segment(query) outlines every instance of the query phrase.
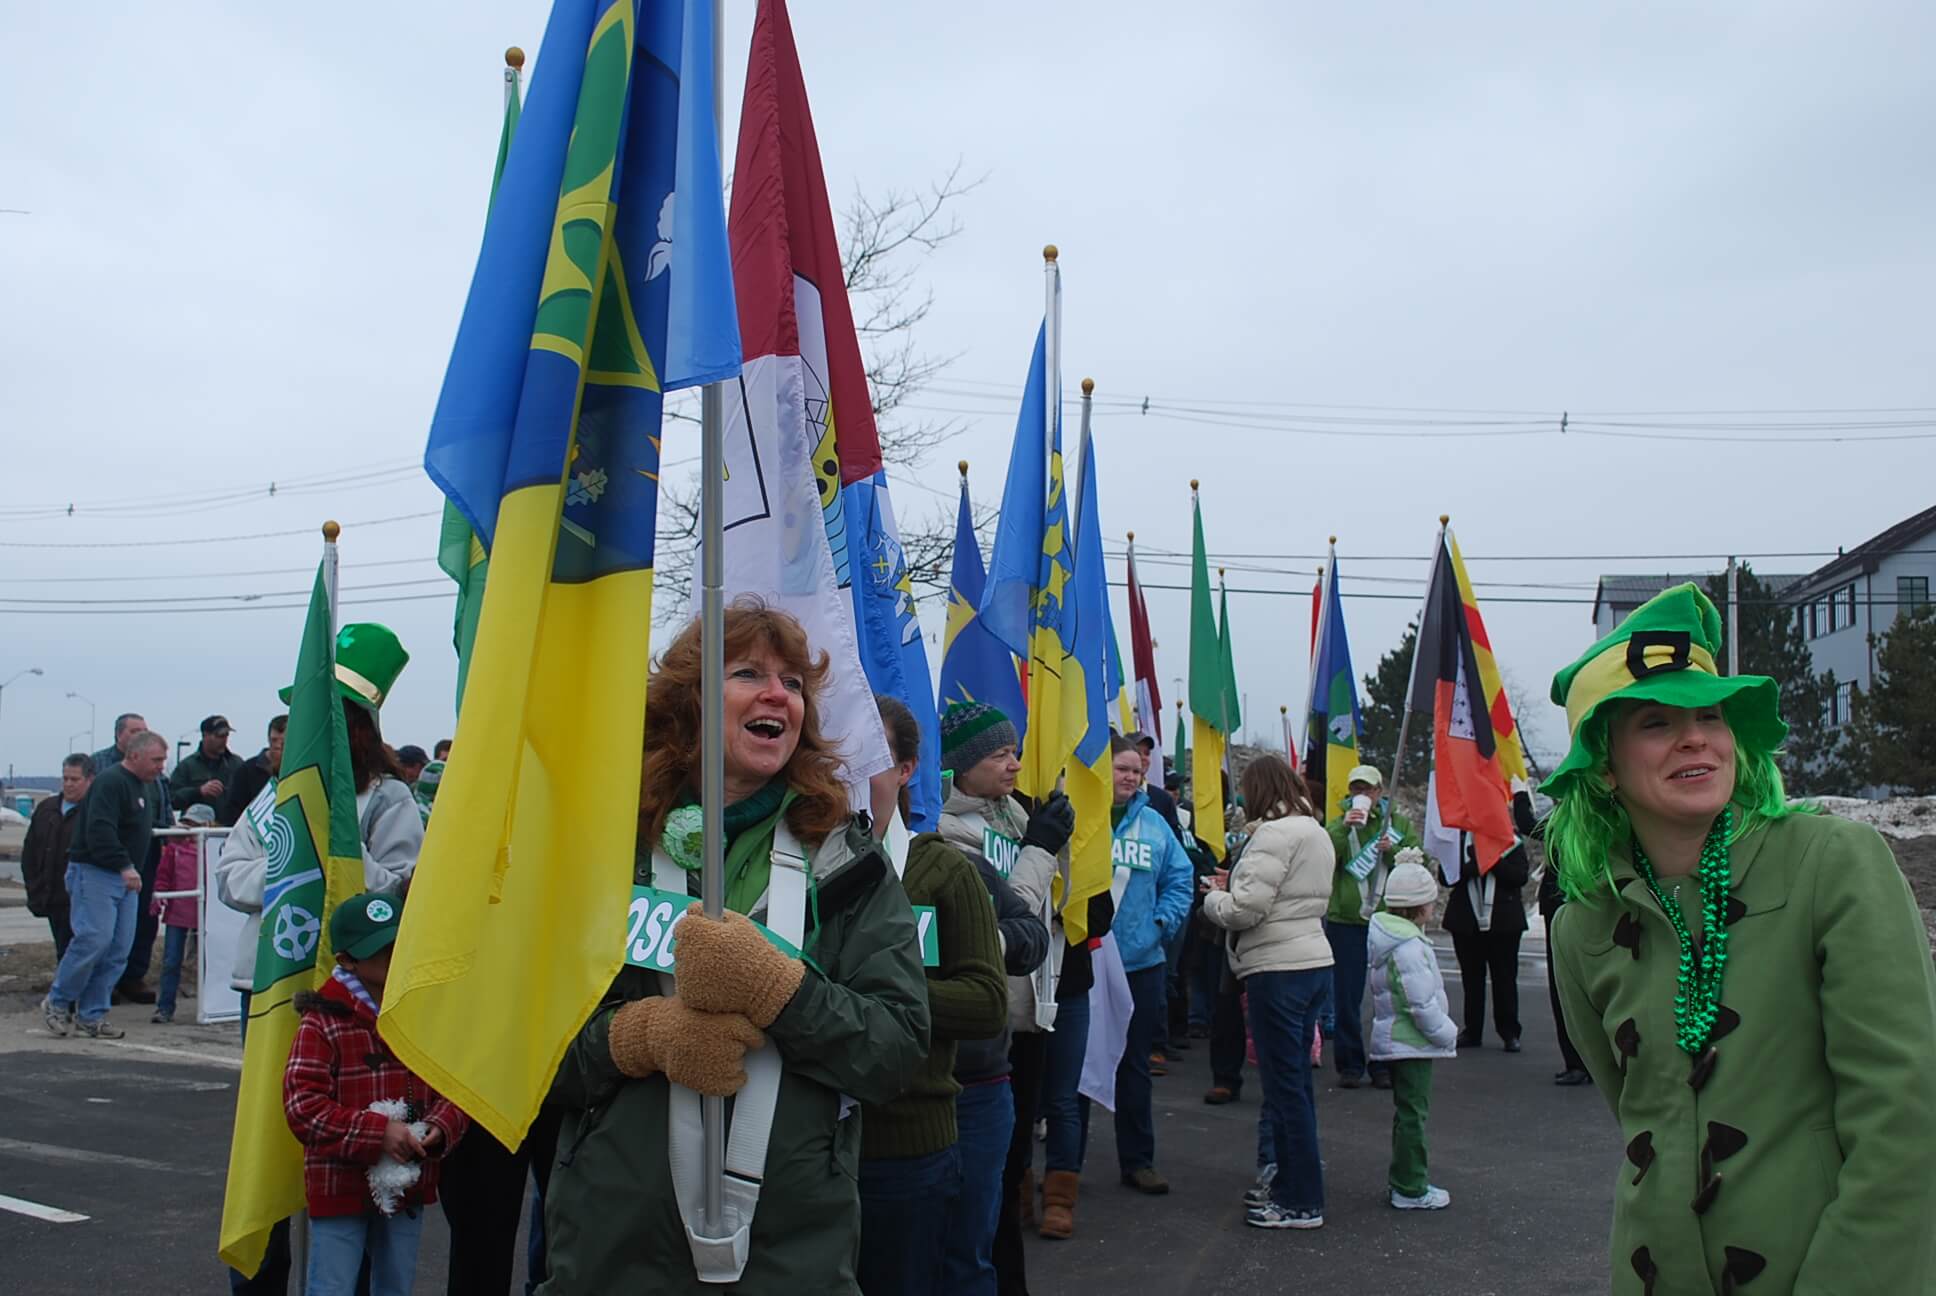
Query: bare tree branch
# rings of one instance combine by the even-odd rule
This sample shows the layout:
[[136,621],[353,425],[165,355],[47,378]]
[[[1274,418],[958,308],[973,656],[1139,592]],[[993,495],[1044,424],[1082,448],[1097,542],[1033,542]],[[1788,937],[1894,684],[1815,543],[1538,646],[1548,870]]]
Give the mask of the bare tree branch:
[[[944,175],[920,191],[887,190],[874,197],[858,189],[840,216],[843,277],[853,310],[884,464],[912,469],[960,429],[958,420],[915,417],[905,408],[959,357],[930,355],[920,347],[916,334],[933,309],[933,293],[920,282],[922,264],[963,232],[957,206],[987,177],[964,178],[959,158]],[[689,474],[678,481],[662,479],[657,530],[656,603],[661,618],[681,619],[691,604],[693,562],[699,534],[699,488]],[[901,540],[919,600],[947,593],[952,566],[955,520],[953,509],[940,509],[910,526],[911,514],[901,517]],[[683,393],[667,402],[666,419],[697,424],[698,394]],[[977,532],[993,527],[994,510],[977,509]]]

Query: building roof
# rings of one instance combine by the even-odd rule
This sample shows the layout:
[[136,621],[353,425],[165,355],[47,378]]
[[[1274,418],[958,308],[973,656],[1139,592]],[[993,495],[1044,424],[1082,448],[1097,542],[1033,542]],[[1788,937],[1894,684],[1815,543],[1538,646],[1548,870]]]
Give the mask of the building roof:
[[1882,559],[1909,546],[1936,529],[1936,507],[1931,507],[1897,523],[1868,540],[1848,550],[1799,580],[1792,593],[1803,598],[1844,577],[1874,570]]
[[[1691,582],[1705,589],[1709,580],[1723,573],[1717,572],[1697,572],[1693,573],[1644,575],[1632,574],[1610,574],[1600,576],[1591,617],[1597,622],[1603,604],[1614,610],[1631,610],[1670,587]],[[1804,578],[1795,574],[1763,574],[1755,571],[1754,577],[1778,593]]]

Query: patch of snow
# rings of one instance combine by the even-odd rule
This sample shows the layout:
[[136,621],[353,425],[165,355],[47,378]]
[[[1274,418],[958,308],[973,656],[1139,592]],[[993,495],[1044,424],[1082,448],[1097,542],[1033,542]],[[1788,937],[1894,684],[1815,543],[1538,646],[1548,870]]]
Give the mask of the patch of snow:
[[1936,835],[1936,797],[1898,797],[1875,800],[1848,797],[1822,796],[1807,799],[1831,814],[1871,825],[1887,836],[1898,838],[1912,838]]

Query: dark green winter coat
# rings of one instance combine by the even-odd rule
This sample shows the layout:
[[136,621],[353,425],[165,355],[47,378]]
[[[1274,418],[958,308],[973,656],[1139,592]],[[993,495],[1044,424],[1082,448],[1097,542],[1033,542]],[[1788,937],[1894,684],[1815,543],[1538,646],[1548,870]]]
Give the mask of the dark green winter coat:
[[1624,851],[1611,860],[1614,893],[1562,905],[1554,919],[1551,948],[1567,1030],[1621,1125],[1625,1153],[1617,1170],[1612,1238],[1612,1292],[1650,1296],[1739,1291],[1744,1296],[1824,1296],[1855,1292],[1908,1296],[1936,1293],[1936,985],[1925,926],[1889,847],[1872,828],[1825,816],[1796,814],[1757,830],[1733,846],[1722,1008],[1707,1054],[1697,1063],[1677,1046],[1673,1011],[1679,950],[1673,928]]
[[[1352,843],[1352,828],[1343,822],[1342,811],[1337,811],[1326,828],[1334,850],[1334,870],[1332,895],[1325,917],[1328,922],[1367,927],[1372,915],[1364,911],[1374,892],[1381,892],[1391,864],[1390,855],[1362,881],[1352,876],[1347,867],[1358,852]],[[1421,844],[1409,820],[1393,810],[1389,822],[1400,838],[1394,850]],[[1375,808],[1369,823],[1357,830],[1360,845],[1384,828],[1383,808]]]
[[634,1080],[621,1074],[611,1060],[607,1031],[617,1006],[659,993],[658,976],[627,966],[567,1052],[551,1097],[566,1112],[545,1206],[550,1275],[545,1296],[604,1296],[608,1293],[853,1293],[861,1225],[857,1183],[862,1116],[856,1105],[841,1119],[843,1095],[864,1104],[885,1104],[904,1092],[930,1044],[928,998],[910,900],[861,819],[815,851],[813,862],[819,927],[810,924],[805,951],[811,961],[800,988],[765,1034],[785,1062],[747,1264],[740,1282],[728,1287],[701,1284],[696,1278],[669,1171],[667,1137],[669,1083],[662,1074]]

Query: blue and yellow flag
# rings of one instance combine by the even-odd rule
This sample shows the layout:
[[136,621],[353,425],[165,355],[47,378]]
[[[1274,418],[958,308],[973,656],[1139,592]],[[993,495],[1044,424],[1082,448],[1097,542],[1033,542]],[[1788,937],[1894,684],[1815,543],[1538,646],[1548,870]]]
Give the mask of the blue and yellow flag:
[[1112,879],[1110,810],[1113,804],[1110,733],[1112,705],[1121,699],[1123,675],[1110,612],[1099,507],[1095,443],[1086,431],[1082,439],[1072,592],[1065,618],[1074,622],[1072,671],[1064,675],[1064,687],[1079,678],[1084,702],[1083,725],[1067,769],[1067,790],[1077,817],[1070,845],[1070,886],[1063,912],[1065,929],[1073,942],[1086,938],[1087,900],[1109,888]]
[[492,558],[464,707],[406,909],[379,1025],[402,1061],[510,1147],[522,1140],[570,1040],[620,967],[635,844],[646,685],[663,392],[729,378],[741,363],[713,118],[711,5],[704,0],[556,0],[529,96],[492,210],[426,451],[426,469],[482,539]]
[[314,989],[329,974],[333,957],[327,946],[327,917],[337,903],[363,890],[362,853],[346,725],[336,681],[332,617],[325,570],[319,566],[299,649],[281,770],[273,786],[273,807],[251,805],[249,817],[267,853],[259,942],[219,1238],[221,1259],[237,1270],[252,1275],[260,1266],[271,1228],[304,1208],[302,1149],[289,1128],[283,1108],[283,1075],[299,1019],[291,1003],[296,992]]
[[[457,657],[456,701],[460,710],[488,574],[488,554],[462,511],[447,498],[443,510],[438,551],[439,567],[458,584],[452,639]],[[498,150],[492,178],[490,199],[494,202],[522,110],[515,69],[506,68],[507,88]]]
[[1352,667],[1338,582],[1335,547],[1331,548],[1321,579],[1319,622],[1312,663],[1311,693],[1307,715],[1305,777],[1326,821],[1339,812],[1349,794],[1348,772],[1359,763],[1358,744],[1361,722],[1355,676]]
[[[1047,373],[1047,322],[1037,337],[1022,401],[980,619],[994,637],[1028,663],[1027,714],[1018,787],[1028,797],[1048,796],[1087,726],[1087,687],[1073,653],[1075,628],[1068,601],[1074,574],[1074,554],[1063,474],[1060,376]],[[1045,445],[1051,407],[1055,418]]]
[[968,482],[963,473],[937,704],[942,709],[955,702],[981,702],[1003,711],[1020,727],[1027,721],[1014,655],[984,625],[978,615],[986,584],[984,563],[974,526]]

